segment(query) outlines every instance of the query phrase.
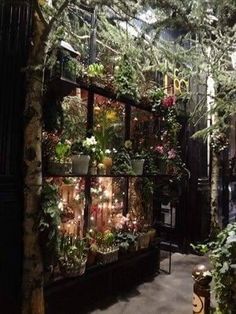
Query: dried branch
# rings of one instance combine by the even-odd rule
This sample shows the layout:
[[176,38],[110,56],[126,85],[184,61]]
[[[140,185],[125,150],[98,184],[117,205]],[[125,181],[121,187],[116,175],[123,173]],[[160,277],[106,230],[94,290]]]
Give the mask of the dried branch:
[[44,24],[45,28],[47,28],[49,24],[45,18],[41,9],[37,0],[35,1],[34,2],[35,6],[35,10],[38,15],[38,16],[43,24]]

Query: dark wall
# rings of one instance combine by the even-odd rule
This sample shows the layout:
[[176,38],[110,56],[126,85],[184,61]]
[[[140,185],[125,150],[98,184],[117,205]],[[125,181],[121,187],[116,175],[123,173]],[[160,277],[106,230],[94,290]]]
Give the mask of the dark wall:
[[[196,126],[192,121],[189,126],[188,134],[187,153],[187,167],[190,171],[191,175],[188,188],[188,192],[186,196],[186,237],[188,243],[195,242],[200,242],[207,238],[209,233],[210,212],[209,195],[209,180],[207,170],[207,144],[201,139],[193,139],[192,135],[196,132],[206,127],[206,117],[203,113],[198,115],[205,117],[199,121]],[[194,101],[189,104],[189,112],[193,112],[197,103],[201,101],[205,102],[205,109],[206,107],[206,79],[202,78],[202,80],[192,80],[191,84],[191,89],[194,95]],[[195,121],[198,120],[196,116]]]
[[28,1],[4,1],[0,3],[0,71],[1,75],[0,94],[0,306],[2,314],[11,314],[16,312],[15,308],[20,299],[21,272],[22,266],[22,212],[23,194],[22,163],[23,125],[24,96],[25,86],[24,72],[22,70],[26,65],[29,37],[29,33],[31,22],[31,13]]

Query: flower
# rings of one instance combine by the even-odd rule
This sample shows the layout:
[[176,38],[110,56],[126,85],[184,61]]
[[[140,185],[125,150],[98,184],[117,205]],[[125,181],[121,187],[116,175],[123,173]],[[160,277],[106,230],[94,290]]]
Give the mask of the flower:
[[97,142],[94,136],[92,136],[90,137],[88,139],[88,137],[84,140],[82,144],[84,148],[85,147],[89,148],[89,147],[97,144]]
[[154,150],[159,153],[162,154],[164,154],[164,147],[161,145],[157,145],[159,146],[156,146]]
[[105,152],[105,154],[109,155],[111,152],[111,150],[110,149],[106,149]]
[[176,157],[176,151],[174,149],[170,149],[172,150],[168,151],[168,159],[175,159]]
[[162,105],[167,108],[168,108],[172,107],[175,103],[176,100],[174,96],[169,96],[165,98],[162,100]]
[[125,148],[130,149],[132,149],[132,141],[130,140],[126,140],[124,144]]

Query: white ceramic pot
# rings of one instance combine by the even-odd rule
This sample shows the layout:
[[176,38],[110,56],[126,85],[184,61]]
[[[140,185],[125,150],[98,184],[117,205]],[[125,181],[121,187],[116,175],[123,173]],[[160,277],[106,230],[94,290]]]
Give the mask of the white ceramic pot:
[[132,162],[131,163],[133,171],[135,174],[136,175],[142,175],[143,173],[144,159],[134,159],[130,161]]
[[72,173],[75,174],[86,175],[88,173],[90,157],[89,155],[73,155],[72,158]]

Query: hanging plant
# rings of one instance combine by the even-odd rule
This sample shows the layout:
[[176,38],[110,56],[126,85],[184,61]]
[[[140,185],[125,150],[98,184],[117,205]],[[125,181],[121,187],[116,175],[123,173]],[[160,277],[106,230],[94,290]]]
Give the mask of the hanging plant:
[[115,83],[117,91],[117,95],[120,96],[125,96],[130,97],[134,99],[138,99],[139,97],[137,80],[137,76],[135,68],[132,62],[132,59],[125,53],[121,58],[118,64],[115,68],[114,79],[115,77]]
[[236,277],[234,273],[234,267],[236,263],[236,223],[234,223],[229,225],[222,231],[218,235],[215,240],[206,244],[193,247],[202,253],[209,253],[209,257],[213,268],[211,272],[213,277],[214,283],[214,290],[217,303],[216,314],[231,314],[235,313],[235,307],[234,294],[233,289],[236,283]]
[[39,221],[39,225],[38,227],[40,232],[42,247],[44,258],[46,268],[55,263],[57,259],[59,252],[59,232],[58,227],[61,222],[60,214],[62,206],[59,195],[58,188],[55,184],[48,182],[44,182],[42,193],[42,209],[40,213]]

